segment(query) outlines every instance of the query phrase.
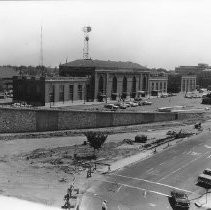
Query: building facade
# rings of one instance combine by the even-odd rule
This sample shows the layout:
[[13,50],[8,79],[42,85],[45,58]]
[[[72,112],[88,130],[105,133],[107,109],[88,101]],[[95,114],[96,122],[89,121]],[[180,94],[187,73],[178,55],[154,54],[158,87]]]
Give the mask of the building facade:
[[13,89],[13,76],[18,76],[18,72],[13,67],[9,67],[5,66],[6,67],[0,67],[0,92],[3,92],[8,91]]
[[86,77],[30,77],[13,77],[13,88],[14,86],[13,95],[13,102],[25,102],[37,106],[46,106],[61,105],[70,103],[70,104],[76,101],[85,101],[85,91],[87,79]]
[[196,75],[185,75],[187,76],[182,76],[181,81],[181,92],[191,92],[196,90]]
[[152,73],[151,70],[136,63],[95,60],[88,59],[86,60],[76,60],[59,66],[59,77],[14,77],[13,81],[14,91],[14,102],[20,101],[24,101],[30,104],[41,106],[56,105],[67,105],[79,101],[94,101],[96,100],[100,101],[115,100],[129,98],[134,98],[141,95],[151,95],[152,91],[159,91],[159,93],[165,93],[167,90],[167,76]]
[[208,64],[199,63],[197,66],[180,66],[175,68],[175,73],[182,75],[199,75],[201,74],[203,70],[210,68]]
[[150,74],[149,81],[149,95],[153,96],[157,96],[167,93],[168,79],[168,77],[166,73],[164,72],[157,72],[156,70],[152,70]]
[[94,60],[88,59],[90,60],[78,60],[61,65],[60,66],[60,76],[72,76],[70,77],[78,76],[84,76],[88,77],[88,82],[86,90],[87,101],[92,101],[97,99],[101,99],[104,97],[108,98],[112,100],[116,100],[121,97],[125,98],[129,96],[133,98],[136,97],[139,91],[145,91],[147,94],[149,90],[148,88],[149,84],[149,76],[150,70],[138,64],[130,62],[122,62],[108,61]]

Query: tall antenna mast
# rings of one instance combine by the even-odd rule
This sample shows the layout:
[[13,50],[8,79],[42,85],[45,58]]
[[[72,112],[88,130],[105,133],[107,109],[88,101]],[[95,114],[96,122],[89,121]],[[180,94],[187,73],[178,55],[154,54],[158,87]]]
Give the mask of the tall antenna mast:
[[84,41],[83,56],[84,61],[85,59],[89,59],[89,32],[91,32],[91,27],[89,26],[85,26],[86,27],[83,27],[84,37]]
[[41,29],[40,42],[40,66],[43,66],[43,40],[41,39],[43,39],[42,35],[43,37],[42,32],[42,27],[41,25]]

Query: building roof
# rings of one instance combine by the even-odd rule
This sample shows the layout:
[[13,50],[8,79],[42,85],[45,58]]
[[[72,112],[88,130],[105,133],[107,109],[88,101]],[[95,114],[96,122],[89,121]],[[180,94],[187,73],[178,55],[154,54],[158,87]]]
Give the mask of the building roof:
[[14,68],[10,67],[6,67],[0,66],[0,78],[12,78],[14,76],[18,76],[18,70],[17,72]]
[[86,59],[88,60],[80,59],[78,60],[74,60],[74,61],[63,64],[60,66],[78,67],[91,67],[98,68],[115,69],[143,69],[147,70],[147,68],[139,64],[127,61],[128,62],[117,61],[113,61],[107,60],[109,61],[98,60]]

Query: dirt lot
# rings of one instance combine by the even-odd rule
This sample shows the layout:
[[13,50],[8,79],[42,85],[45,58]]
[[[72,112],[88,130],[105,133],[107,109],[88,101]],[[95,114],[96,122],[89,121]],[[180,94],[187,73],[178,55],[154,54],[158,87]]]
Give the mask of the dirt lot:
[[[74,162],[73,158],[75,153],[79,154],[79,158],[82,162],[92,156],[94,150],[87,145],[85,146],[82,144],[86,138],[78,131],[73,136],[65,137],[40,138],[26,139],[17,139],[9,141],[0,141],[0,193],[4,195],[12,196],[49,205],[60,206],[63,204],[63,197],[69,185],[75,176],[76,180],[76,185],[82,193],[92,182],[92,179],[87,179],[86,176],[87,169],[79,162]],[[123,139],[130,139],[134,140],[135,135],[140,134],[144,134],[148,136],[148,142],[152,142],[158,139],[165,138],[168,130],[176,130],[178,131],[182,129],[191,132],[195,132],[192,125],[202,119],[192,119],[180,122],[179,121],[164,123],[166,122],[142,125],[114,128],[104,128],[99,130],[110,133],[103,149],[98,152],[97,159],[104,163],[109,163],[142,152],[143,148],[143,144],[135,143],[131,145],[123,143]],[[150,108],[158,106],[186,105],[188,107],[206,107],[200,104],[200,99],[181,99],[181,101],[176,97],[172,97],[170,102],[169,98],[163,99],[159,99],[155,98],[153,104]],[[204,129],[207,130],[209,126],[204,124]],[[95,171],[95,176],[98,176]],[[169,105],[165,103],[171,103]],[[210,117],[208,115],[206,119]]]

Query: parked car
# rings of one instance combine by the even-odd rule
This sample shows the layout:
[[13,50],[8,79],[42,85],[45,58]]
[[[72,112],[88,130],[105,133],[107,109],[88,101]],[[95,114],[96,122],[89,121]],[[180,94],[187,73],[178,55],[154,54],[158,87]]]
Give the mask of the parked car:
[[139,104],[136,102],[128,101],[130,102],[126,102],[126,104],[130,105],[130,107],[137,107]]
[[135,103],[136,102],[139,102],[143,100],[141,97],[138,97],[134,98]]
[[128,106],[124,103],[119,102],[114,105],[117,106],[121,109],[126,109]]
[[211,93],[206,94],[208,95],[202,97],[202,104],[211,104]]
[[105,104],[104,107],[105,108],[113,110],[117,110],[119,107],[113,104]]
[[141,104],[146,105],[152,105],[152,102],[147,101],[143,101],[143,103]]
[[175,207],[188,209],[190,205],[190,202],[186,193],[178,191],[171,191],[171,196],[172,202]]
[[167,98],[168,96],[168,94],[167,93],[163,93],[161,96],[161,98]]

